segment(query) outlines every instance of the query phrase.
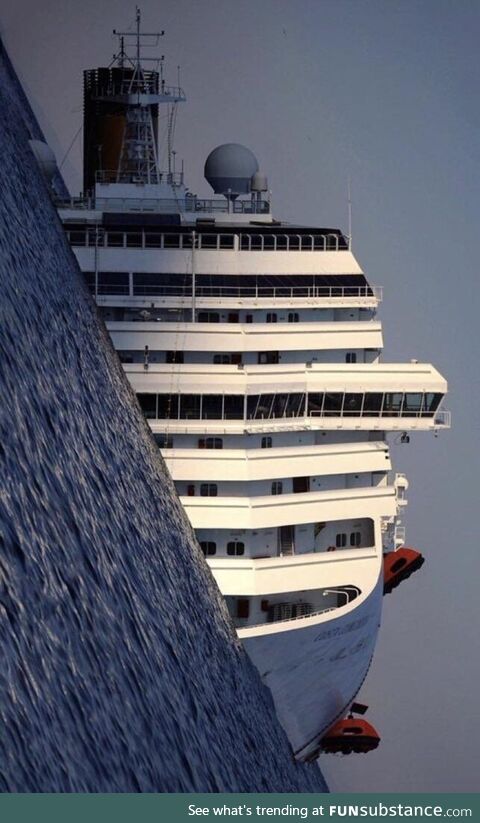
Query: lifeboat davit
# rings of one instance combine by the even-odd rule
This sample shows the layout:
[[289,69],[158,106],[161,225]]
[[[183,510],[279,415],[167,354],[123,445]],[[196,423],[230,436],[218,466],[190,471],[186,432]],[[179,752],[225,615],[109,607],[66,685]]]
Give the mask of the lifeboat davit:
[[406,579],[423,565],[424,559],[421,553],[411,548],[403,547],[395,551],[384,554],[384,594],[388,594],[401,582]]
[[338,721],[327,731],[321,741],[321,751],[328,753],[350,754],[355,753],[366,753],[377,748],[381,739],[375,728],[365,719],[353,716],[353,710],[363,714],[368,708],[360,704],[353,704],[352,709],[348,717]]

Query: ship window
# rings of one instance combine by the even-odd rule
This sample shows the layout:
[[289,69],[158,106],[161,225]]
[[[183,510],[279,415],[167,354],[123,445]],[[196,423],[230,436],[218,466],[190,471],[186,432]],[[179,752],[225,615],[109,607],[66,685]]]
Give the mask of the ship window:
[[157,446],[161,449],[173,448],[174,443],[173,438],[170,434],[154,434],[153,436]]
[[240,541],[231,541],[227,543],[227,555],[232,556],[237,556],[244,555],[245,549],[244,543]]
[[223,439],[215,437],[208,437],[206,438],[202,438],[198,440],[198,448],[211,449],[223,449]]
[[180,396],[180,419],[200,419],[200,403],[201,397],[198,395],[185,394]]
[[271,313],[271,312],[266,314],[266,322],[269,323],[276,323],[277,321],[277,314],[275,313]]
[[363,394],[357,393],[346,393],[344,400],[344,405],[343,409],[344,415],[358,415],[361,413],[363,398]]
[[238,312],[233,312],[235,313],[229,313],[228,316],[228,322],[231,323],[238,323],[239,321],[239,316]]
[[118,351],[118,355],[121,363],[126,364],[130,364],[134,362],[133,360],[133,356],[132,352]]
[[142,247],[142,232],[128,232],[126,235],[126,243],[127,247],[135,247],[137,248]]
[[274,495],[279,495],[283,493],[283,485],[282,481],[273,481],[271,487],[271,494]]
[[116,294],[129,295],[129,277],[128,273],[114,272],[98,272],[98,294],[109,295]]
[[168,394],[158,394],[158,419],[178,419],[178,405],[179,399],[178,395]]
[[180,234],[164,234],[164,248],[180,248]]
[[202,483],[200,486],[200,496],[216,497],[218,493],[218,489],[217,484],[209,483]]
[[263,436],[261,440],[261,448],[271,448],[272,446],[272,437],[270,436]]
[[420,411],[422,403],[422,399],[423,395],[420,393],[406,393],[405,395],[402,416],[416,416]]
[[253,315],[251,314],[247,314],[245,317],[245,322],[248,323],[252,323],[253,321]]
[[299,322],[299,313],[295,312],[290,312],[288,315],[288,322]]
[[383,413],[384,416],[397,416],[400,414],[402,405],[403,397],[403,393],[396,393],[386,393],[384,398]]
[[123,247],[124,243],[124,239],[125,235],[120,232],[108,232],[106,235],[106,242],[107,246],[112,247]]
[[357,353],[355,352],[347,352],[346,355],[346,363],[356,363],[357,361]]
[[423,413],[428,416],[433,414],[437,410],[442,398],[442,394],[438,393],[425,393],[424,400]]
[[202,405],[202,419],[222,419],[222,402],[223,398],[222,395],[204,395]]
[[322,410],[324,396],[323,393],[313,392],[308,394],[308,414],[317,416],[321,414]]
[[162,243],[162,235],[159,233],[145,233],[145,248],[160,248]]
[[342,407],[343,394],[339,393],[326,393],[324,401],[324,416],[340,416]]
[[243,395],[228,395],[224,397],[224,419],[244,419],[244,399]]
[[202,311],[204,312],[199,312],[198,317],[198,322],[203,323],[218,323],[220,318],[218,312],[210,312]]
[[166,363],[177,363],[181,364],[184,363],[184,351],[166,351]]
[[361,543],[361,533],[359,532],[352,532],[350,535],[350,546],[353,547],[359,547]]
[[288,397],[285,414],[288,416],[293,417],[303,415],[305,412],[305,395],[298,393],[292,393]]
[[241,364],[242,360],[242,356],[241,353],[231,353],[229,354],[215,354],[213,357],[213,364]]
[[258,352],[258,364],[277,364],[279,361],[279,355],[278,351],[269,351],[265,352]]
[[211,556],[216,554],[216,543],[213,541],[201,541],[200,546],[204,555],[207,556]]
[[245,619],[249,617],[249,611],[250,603],[249,599],[242,599],[237,599],[237,618],[241,619]]
[[344,533],[340,533],[336,535],[336,547],[338,548],[342,548],[346,546],[347,542],[347,535]]
[[249,419],[269,417],[271,404],[273,399],[273,395],[252,395],[247,397],[247,414]]
[[199,238],[200,242],[200,247],[204,249],[213,249],[217,248],[218,236],[217,234],[208,234],[204,233],[206,234],[201,234]]
[[233,249],[234,247],[234,236],[232,235],[220,235],[219,237],[220,241],[220,245],[219,243],[221,249]]
[[310,477],[293,477],[293,493],[304,493],[310,491]]
[[141,409],[146,419],[155,419],[157,416],[157,394],[142,394],[144,393],[136,395]]
[[280,393],[275,395],[272,410],[272,417],[282,417],[286,415],[287,406],[288,400],[288,394]]
[[71,245],[76,246],[86,246],[86,231],[69,231],[68,234],[68,238]]
[[165,295],[169,296],[178,295],[190,295],[192,290],[192,275],[190,274],[180,276],[169,273],[133,273],[133,294],[138,296],[143,295],[151,296],[160,295]]
[[195,485],[193,484],[189,484],[187,487],[187,496],[195,496]]
[[382,408],[383,394],[379,393],[367,393],[365,396],[363,411],[363,414],[367,416],[379,416]]

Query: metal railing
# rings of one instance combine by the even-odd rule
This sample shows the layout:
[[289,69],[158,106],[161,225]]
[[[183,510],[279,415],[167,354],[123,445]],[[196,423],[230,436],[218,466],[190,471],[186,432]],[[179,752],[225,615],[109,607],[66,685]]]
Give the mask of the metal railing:
[[[125,184],[141,184],[146,183],[144,179],[139,177],[135,172],[130,172],[114,170],[97,170],[95,174],[95,182],[105,185],[118,183]],[[184,182],[184,172],[171,172],[158,170],[158,183],[165,183],[174,186],[181,186]],[[172,197],[171,202],[177,202]]]
[[[254,235],[215,233],[196,233],[195,238],[195,249],[202,250],[240,249],[242,251],[282,251],[311,252],[342,251],[348,248],[346,241],[342,236],[332,234],[306,235],[290,235],[284,234]],[[167,233],[142,230],[134,231],[105,231],[100,239],[93,228],[66,230],[71,246],[136,248],[149,249],[192,249],[193,233]]]
[[[306,286],[291,287],[277,286],[273,287],[253,286],[197,286],[195,290],[195,297],[218,297],[251,298],[260,299],[264,298],[311,299],[321,298],[330,299],[337,298],[342,299],[351,298],[371,298],[381,303],[383,295],[383,287],[366,285],[362,286]],[[139,296],[192,297],[192,288],[188,286],[139,285],[133,284],[133,296]],[[115,288],[110,283],[108,289]],[[122,286],[121,294],[125,293]],[[103,293],[113,294],[113,291]]]
[[288,234],[277,233],[268,235],[258,234],[242,234],[240,237],[240,249],[246,251],[339,251],[348,249],[348,244],[345,238],[341,235],[335,233],[319,234]]
[[442,427],[447,428],[451,428],[451,412],[447,410],[439,410],[435,415],[435,424]]
[[326,613],[337,610],[341,606],[334,606],[310,612],[307,614],[297,615],[293,617],[273,621],[271,620],[266,620],[262,623],[252,624],[241,624],[238,620],[240,619],[234,619],[234,624],[237,629],[251,629],[281,624],[305,619],[317,616]]
[[[136,212],[183,213],[197,213],[270,214],[270,203],[266,200],[239,200],[230,202],[223,198],[199,198],[186,192],[185,196],[174,198],[134,197],[117,197],[111,196],[105,197],[85,196],[55,199],[56,206],[60,209],[90,210],[106,208],[122,211]],[[118,183],[131,183],[140,185],[142,181],[134,178],[132,174],[122,176],[117,180],[117,171],[97,172],[96,181],[104,185]],[[176,173],[160,172],[160,182],[175,186],[184,185],[183,173]]]

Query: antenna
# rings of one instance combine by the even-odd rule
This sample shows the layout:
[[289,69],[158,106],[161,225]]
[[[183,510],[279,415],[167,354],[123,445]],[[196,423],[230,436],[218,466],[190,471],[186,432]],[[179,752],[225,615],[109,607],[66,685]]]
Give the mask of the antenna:
[[349,247],[350,252],[352,248],[352,211],[351,188],[351,179],[349,175],[347,181],[348,215],[348,225]]
[[[121,51],[113,58],[119,68],[124,70],[123,76],[111,94],[102,98],[106,102],[114,102],[123,105],[126,111],[125,124],[115,179],[117,183],[160,183],[162,178],[158,163],[157,137],[154,122],[159,104],[166,104],[169,110],[167,140],[168,162],[168,171],[171,176],[171,158],[177,103],[186,101],[185,94],[180,87],[166,86],[164,78],[164,57],[144,57],[144,50],[157,46],[165,31],[145,32],[141,30],[141,9],[136,5],[134,29],[129,31],[113,30],[113,34],[119,38]],[[146,70],[143,65],[147,60],[156,64],[156,70]],[[175,183],[169,178],[168,183]]]

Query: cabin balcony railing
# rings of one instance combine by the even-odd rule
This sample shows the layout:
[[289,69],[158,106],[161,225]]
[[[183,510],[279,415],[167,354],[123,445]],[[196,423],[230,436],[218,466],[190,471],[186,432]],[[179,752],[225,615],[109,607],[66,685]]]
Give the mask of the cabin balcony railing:
[[[246,287],[197,286],[195,290],[195,297],[207,297],[270,298],[288,298],[292,299],[305,298],[339,298],[344,299],[350,297],[360,298],[369,297],[375,297],[380,303],[383,295],[383,287],[364,285],[362,286],[338,286],[260,287],[256,286]],[[174,296],[187,297],[192,297],[192,288],[179,286],[133,286],[133,296],[161,296],[170,297]],[[101,291],[101,286],[98,294],[107,293]],[[108,289],[115,288],[109,284]],[[115,292],[109,291],[110,295]]]
[[[383,287],[370,285],[354,286],[303,286],[293,287],[279,286],[275,287],[249,286],[196,286],[194,294],[191,286],[143,285],[134,284],[132,291],[126,283],[114,283],[102,284],[100,275],[96,294],[100,296],[126,295],[141,298],[159,297],[172,298],[178,297],[188,299],[190,304],[192,297],[199,298],[217,297],[222,298],[250,298],[256,300],[270,298],[274,300],[281,299],[328,299],[369,298],[381,302],[383,298]],[[140,321],[152,319],[139,316],[136,320]],[[90,289],[95,292],[93,281]]]

